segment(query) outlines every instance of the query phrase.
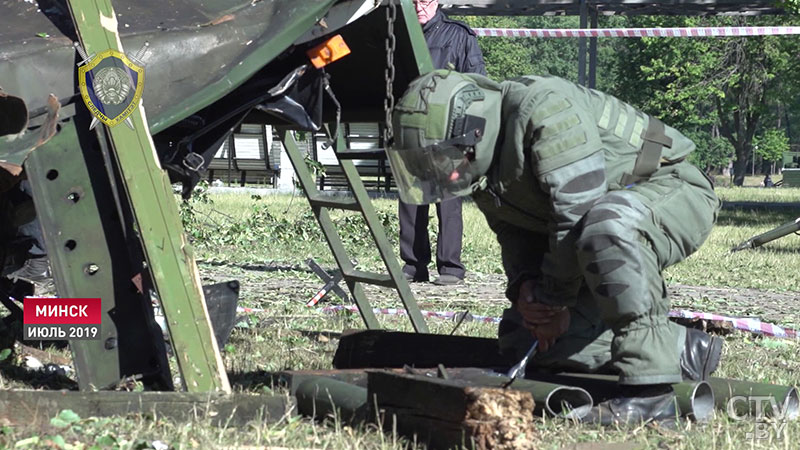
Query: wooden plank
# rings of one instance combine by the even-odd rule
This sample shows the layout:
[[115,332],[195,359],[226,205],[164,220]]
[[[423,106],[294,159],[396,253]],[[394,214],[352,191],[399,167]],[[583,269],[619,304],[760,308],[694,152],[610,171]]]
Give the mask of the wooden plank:
[[384,428],[395,430],[406,436],[434,448],[450,448],[461,445],[481,449],[534,449],[534,431],[533,419],[534,401],[531,393],[512,389],[471,386],[463,380],[447,380],[418,375],[392,373],[388,371],[368,371],[368,399],[373,399],[377,408],[376,416],[380,417]]
[[0,390],[0,423],[5,425],[26,426],[44,426],[62,410],[70,409],[82,418],[120,416],[131,414],[151,414],[155,417],[165,417],[176,421],[199,420],[209,419],[215,425],[243,425],[253,420],[260,421],[276,422],[286,415],[296,415],[295,400],[290,396],[268,395],[167,392],[130,392],[112,391],[98,392],[13,390]]
[[468,398],[466,391],[468,384],[458,380],[447,380],[408,374],[400,374],[383,371],[369,371],[368,376],[368,398],[378,397],[378,404],[399,408],[420,409],[427,416],[433,417],[452,422],[460,422],[466,419]]
[[497,339],[418,333],[392,332],[381,330],[366,330],[342,336],[333,361],[334,367],[338,369],[403,367],[405,365],[416,367],[435,367],[439,364],[443,364],[447,367],[477,367],[490,368],[503,367],[508,368],[516,362],[500,354]]
[[[120,183],[124,186],[135,221],[135,225],[142,243],[154,286],[166,318],[170,336],[183,383],[189,392],[218,391],[227,392],[231,390],[209,319],[199,274],[191,247],[183,231],[171,184],[159,161],[148,127],[144,107],[141,102],[129,117],[132,127],[125,125],[107,127],[107,132],[112,143],[112,151],[121,174]],[[110,0],[77,1],[69,0],[68,5],[81,43],[88,54],[98,54],[108,49],[124,52],[119,36],[117,18]]]

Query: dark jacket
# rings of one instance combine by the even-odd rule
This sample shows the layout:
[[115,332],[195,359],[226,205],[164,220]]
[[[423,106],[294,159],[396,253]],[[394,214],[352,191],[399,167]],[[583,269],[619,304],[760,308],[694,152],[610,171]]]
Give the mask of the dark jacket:
[[453,63],[456,71],[468,73],[476,73],[486,75],[485,65],[481,51],[478,45],[476,35],[472,29],[464,23],[450,19],[440,10],[422,27],[425,39],[432,57],[434,68],[439,69],[448,69],[448,63]]

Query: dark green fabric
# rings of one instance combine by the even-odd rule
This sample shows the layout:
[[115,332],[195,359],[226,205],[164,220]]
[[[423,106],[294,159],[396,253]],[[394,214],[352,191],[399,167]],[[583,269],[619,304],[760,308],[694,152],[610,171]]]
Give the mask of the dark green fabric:
[[[690,256],[707,237],[716,218],[720,203],[707,176],[683,160],[695,147],[684,135],[613,97],[556,78],[528,77],[522,82],[504,82],[502,141],[498,148],[499,167],[489,171],[489,189],[473,196],[497,236],[508,281],[507,296],[515,302],[521,282],[532,278],[536,300],[544,303],[569,306],[573,314],[569,332],[550,351],[536,356],[536,364],[591,371],[605,370],[620,374],[621,383],[633,385],[676,382],[681,380],[679,361],[686,331],[668,320],[669,302],[662,274],[663,269]],[[521,353],[528,349],[532,338],[527,330],[501,325],[501,346]],[[520,318],[511,310],[503,317],[507,324]],[[626,175],[638,173],[636,184],[626,183]]]
[[[685,337],[685,329],[668,320],[669,302],[662,275],[663,269],[684,259],[698,248],[709,234],[720,204],[708,179],[694,166],[685,162],[661,168],[648,180],[628,190],[612,191],[600,198],[585,216],[583,226],[576,241],[579,267],[583,270],[583,286],[572,309],[572,321],[568,332],[550,352],[540,354],[535,360],[536,364],[585,371],[609,370],[620,375],[620,382],[626,384],[670,383],[680,381],[679,359]],[[531,341],[529,331],[519,328],[515,333],[500,337],[501,347],[523,353]],[[504,313],[504,320],[519,322],[519,316],[513,309]],[[504,248],[522,243],[516,240],[498,236]],[[528,253],[526,259],[536,262],[537,258]],[[536,276],[536,269],[527,273]]]

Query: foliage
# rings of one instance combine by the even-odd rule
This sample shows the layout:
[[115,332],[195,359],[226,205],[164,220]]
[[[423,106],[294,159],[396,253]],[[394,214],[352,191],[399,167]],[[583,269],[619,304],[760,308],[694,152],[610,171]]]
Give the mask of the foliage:
[[[324,237],[312,212],[305,207],[299,215],[292,216],[272,205],[270,199],[255,195],[251,196],[248,208],[243,214],[235,216],[217,209],[215,203],[210,200],[202,200],[202,193],[200,198],[184,203],[181,213],[185,229],[193,245],[200,249],[206,248],[218,250],[224,247],[243,247],[253,249],[268,248],[276,243],[287,245],[307,243],[312,244],[325,243]],[[365,222],[359,214],[334,214],[332,221],[336,229],[346,242],[351,245],[371,245],[372,240]],[[385,211],[377,211],[378,219],[392,241],[398,233],[396,216]]]
[[[572,80],[577,80],[577,71],[574,62],[577,57],[577,41],[566,39],[544,39],[480,37],[479,42],[485,61],[489,77],[499,81],[523,75],[535,74],[560,76]],[[462,17],[458,18],[472,27],[503,28],[565,28],[578,26],[577,18],[573,17],[564,18],[542,17],[498,17],[485,16],[481,17]]]
[[795,14],[800,14],[800,0],[779,0],[777,3],[778,6],[782,8],[788,12]]
[[783,153],[789,150],[789,140],[784,130],[780,129],[768,129],[761,135],[755,137],[753,143],[756,154],[760,156],[766,161],[778,161],[782,159]]
[[[621,49],[621,60],[626,62],[615,67],[620,81],[618,94],[683,131],[716,128],[721,136],[728,140],[733,148],[735,184],[741,185],[744,178],[746,165],[753,157],[753,141],[772,109],[777,108],[788,114],[782,103],[797,93],[795,68],[798,45],[795,39],[771,36],[739,38],[688,39],[643,38],[626,40]],[[748,26],[777,24],[779,18],[691,18],[632,18],[634,26]],[[701,155],[701,159],[716,160],[716,155]],[[707,145],[700,149],[717,150],[718,146]]]
[[181,219],[184,231],[191,240],[204,240],[209,238],[209,229],[203,226],[203,219],[200,215],[196,213],[197,205],[201,204],[208,205],[213,203],[209,195],[208,190],[209,186],[207,181],[203,180],[197,184],[189,200],[181,200],[180,205],[179,214]]
[[714,137],[709,133],[703,130],[697,129],[698,130],[684,132],[696,145],[696,150],[690,154],[689,159],[695,166],[702,168],[708,172],[716,168],[725,166],[731,159],[734,153],[734,148],[727,139],[718,136]]

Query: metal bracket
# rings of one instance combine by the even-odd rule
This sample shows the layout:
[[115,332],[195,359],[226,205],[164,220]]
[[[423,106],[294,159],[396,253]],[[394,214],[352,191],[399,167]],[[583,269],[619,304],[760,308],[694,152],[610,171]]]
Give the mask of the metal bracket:
[[328,274],[323,268],[316,263],[313,258],[309,258],[306,263],[318,277],[322,279],[325,283],[321,289],[316,293],[306,305],[308,307],[314,306],[325,297],[331,291],[343,300],[344,302],[349,303],[350,299],[348,295],[338,284],[343,278],[341,271],[335,271],[333,275]]

